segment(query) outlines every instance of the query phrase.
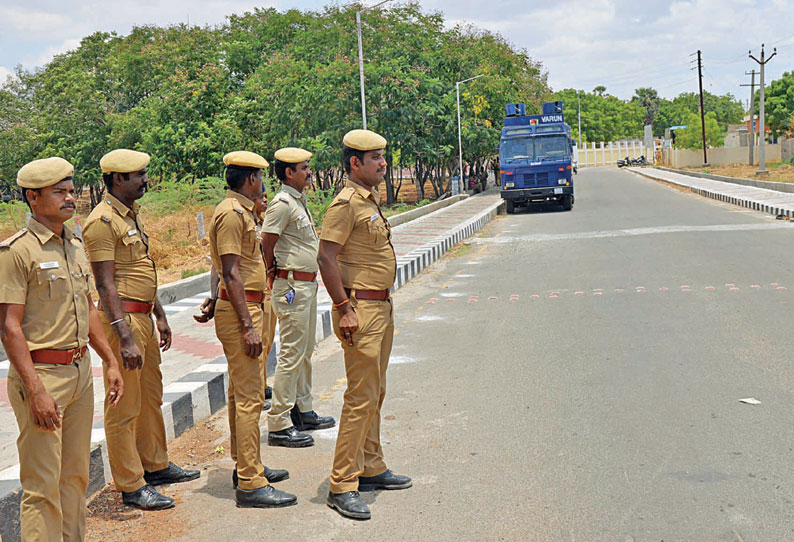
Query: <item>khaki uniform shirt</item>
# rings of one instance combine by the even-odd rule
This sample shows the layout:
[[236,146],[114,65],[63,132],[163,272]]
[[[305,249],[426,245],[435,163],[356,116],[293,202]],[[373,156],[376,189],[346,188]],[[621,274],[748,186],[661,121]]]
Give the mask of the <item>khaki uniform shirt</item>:
[[245,290],[265,292],[266,288],[265,268],[258,228],[259,220],[255,214],[255,204],[243,195],[230,190],[225,198],[216,208],[209,226],[210,254],[213,263],[220,277],[220,286],[226,290],[222,272],[221,255],[232,254],[240,256],[239,271]]
[[132,210],[127,207],[108,192],[102,201],[92,211],[84,223],[83,236],[91,262],[115,261],[114,282],[121,298],[146,302],[154,302],[157,292],[157,277],[155,264],[150,255],[148,238],[141,223],[138,204],[134,202]]
[[63,350],[85,346],[88,342],[89,320],[89,301],[87,295],[91,286],[90,265],[86,258],[82,242],[64,225],[63,237],[58,236],[31,216],[27,227],[0,244],[0,303],[25,305],[22,328],[30,350],[51,349]]
[[317,257],[319,246],[319,241],[312,218],[305,204],[305,195],[288,185],[283,185],[282,191],[277,194],[268,206],[264,220],[262,232],[280,235],[274,249],[275,258],[279,269],[314,273],[318,271]]
[[337,259],[344,288],[378,290],[388,289],[393,286],[396,275],[396,258],[391,241],[391,232],[389,224],[381,212],[378,194],[348,180],[346,186],[335,198],[326,212],[323,223],[321,239],[343,245]]

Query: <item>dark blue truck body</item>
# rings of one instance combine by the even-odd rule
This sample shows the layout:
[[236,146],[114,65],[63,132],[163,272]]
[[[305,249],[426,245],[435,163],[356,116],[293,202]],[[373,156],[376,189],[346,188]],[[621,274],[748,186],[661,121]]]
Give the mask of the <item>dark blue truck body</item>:
[[561,203],[566,210],[571,210],[574,200],[571,128],[565,123],[561,101],[544,103],[541,115],[526,115],[525,104],[507,104],[506,115],[500,139],[499,155],[500,159],[501,195],[506,203],[507,212],[512,213],[516,206],[552,202]]

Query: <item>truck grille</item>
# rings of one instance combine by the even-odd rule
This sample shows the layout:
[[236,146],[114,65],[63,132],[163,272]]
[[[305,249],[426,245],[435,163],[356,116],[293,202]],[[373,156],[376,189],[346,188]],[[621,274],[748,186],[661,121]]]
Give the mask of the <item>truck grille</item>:
[[536,173],[538,174],[531,173],[527,174],[523,174],[521,179],[524,187],[539,186],[544,186],[548,185],[549,179],[549,175],[546,171],[546,173]]

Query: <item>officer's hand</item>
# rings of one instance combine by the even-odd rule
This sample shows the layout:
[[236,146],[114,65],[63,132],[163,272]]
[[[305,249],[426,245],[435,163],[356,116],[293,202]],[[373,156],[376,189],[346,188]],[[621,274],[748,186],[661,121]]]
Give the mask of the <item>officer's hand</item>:
[[111,407],[116,407],[119,403],[124,393],[124,383],[120,372],[116,366],[106,368],[106,374],[108,385],[107,395],[108,401]]
[[157,320],[157,327],[159,334],[160,338],[159,345],[162,351],[166,351],[170,348],[172,340],[172,332],[168,323],[164,317]]
[[137,345],[131,337],[120,341],[120,355],[121,353],[123,367],[127,370],[132,370],[141,369],[143,364],[142,355]]
[[61,414],[60,409],[48,392],[43,388],[30,396],[30,405],[34,420],[34,424],[39,428],[51,431],[61,427]]
[[259,332],[252,326],[244,330],[244,340],[245,352],[247,357],[256,359],[262,354],[263,346]]
[[359,325],[358,319],[355,311],[351,308],[341,316],[339,324],[341,333],[344,340],[347,340],[350,346],[354,346],[353,335],[358,329]]
[[267,274],[267,292],[272,292],[274,282],[275,274],[275,273],[271,274]]
[[216,304],[216,300],[210,298],[206,298],[200,307],[201,315],[193,315],[194,320],[200,323],[205,323],[213,319]]

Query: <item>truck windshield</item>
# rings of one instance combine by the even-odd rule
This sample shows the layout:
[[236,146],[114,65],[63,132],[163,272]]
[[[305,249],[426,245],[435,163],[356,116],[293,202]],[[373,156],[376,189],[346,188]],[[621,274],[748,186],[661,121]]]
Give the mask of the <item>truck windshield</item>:
[[548,135],[523,138],[513,138],[503,140],[502,149],[502,160],[506,163],[521,161],[541,161],[545,159],[552,160],[569,157],[569,144],[566,135]]

